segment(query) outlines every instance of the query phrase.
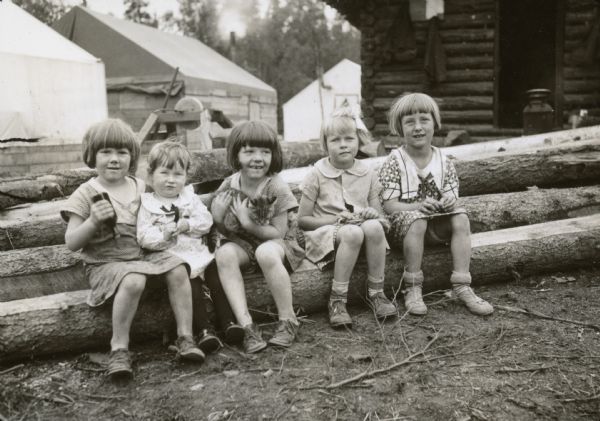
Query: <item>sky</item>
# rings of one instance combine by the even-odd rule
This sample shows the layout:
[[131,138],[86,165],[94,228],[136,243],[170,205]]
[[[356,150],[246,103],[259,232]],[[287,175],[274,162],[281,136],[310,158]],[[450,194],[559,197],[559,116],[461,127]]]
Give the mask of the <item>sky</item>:
[[[234,8],[230,7],[223,7],[221,14],[221,19],[219,26],[222,36],[227,38],[231,30],[240,36],[244,35],[246,29],[242,18]],[[87,7],[97,12],[107,14],[111,14],[116,17],[123,18],[125,9],[123,4],[123,0],[87,0]],[[179,8],[177,0],[149,0],[149,5],[148,10],[150,14],[159,17],[168,11],[172,11],[177,15]],[[76,5],[81,4],[81,0],[62,0],[65,5]],[[260,0],[261,12],[265,12],[268,5],[268,0]],[[230,0],[219,0],[222,5],[226,5]]]

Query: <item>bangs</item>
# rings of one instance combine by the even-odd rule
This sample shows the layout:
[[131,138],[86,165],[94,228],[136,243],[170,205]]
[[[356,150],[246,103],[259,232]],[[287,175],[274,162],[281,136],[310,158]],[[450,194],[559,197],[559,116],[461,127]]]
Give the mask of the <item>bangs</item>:
[[323,125],[323,134],[326,138],[335,134],[339,135],[343,134],[352,133],[356,133],[357,129],[356,123],[354,119],[350,117],[333,117]]
[[95,139],[97,150],[107,148],[123,149],[133,150],[133,145],[136,141],[133,131],[127,126],[123,124],[119,124],[119,121],[113,121],[108,124],[98,125],[95,129],[95,133],[92,134],[92,138]]
[[264,124],[252,124],[255,122],[248,122],[244,130],[239,133],[239,139],[238,139],[240,146],[267,148],[273,150],[278,141],[276,132],[268,126]]
[[434,105],[429,97],[425,97],[421,95],[413,95],[407,99],[405,106],[402,112],[403,116],[418,113],[430,113],[433,115],[437,110],[437,106]]
[[426,94],[420,93],[412,93],[399,98],[392,105],[388,114],[389,127],[392,134],[403,136],[401,120],[405,116],[420,113],[428,113],[432,116],[436,129],[441,129],[441,121],[439,107],[433,98]]
[[184,170],[187,170],[189,166],[190,161],[182,154],[172,149],[169,153],[164,153],[157,157],[154,167],[156,168],[161,167],[165,167],[169,169],[173,169],[178,163]]
[[172,170],[178,163],[185,172],[189,170],[191,162],[191,156],[187,149],[184,145],[168,139],[166,141],[156,144],[151,150],[148,156],[148,173],[151,174],[159,167],[164,167]]

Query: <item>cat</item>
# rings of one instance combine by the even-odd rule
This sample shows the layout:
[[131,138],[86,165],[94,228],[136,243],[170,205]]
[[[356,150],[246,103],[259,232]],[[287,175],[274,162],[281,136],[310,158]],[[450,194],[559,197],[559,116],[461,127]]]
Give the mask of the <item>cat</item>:
[[[246,194],[239,190],[232,188],[228,190],[232,193],[232,199],[238,197],[242,200],[248,199],[247,206],[249,210],[249,216],[252,221],[258,225],[268,225],[273,217],[275,212],[275,208],[274,204],[276,200],[275,196],[260,195],[254,198],[249,198]],[[207,243],[210,251],[213,252],[220,244],[223,234],[232,239],[238,237],[242,239],[249,240],[251,235],[244,231],[238,219],[229,208],[223,218],[223,227],[226,232],[220,232],[214,224],[208,235]]]

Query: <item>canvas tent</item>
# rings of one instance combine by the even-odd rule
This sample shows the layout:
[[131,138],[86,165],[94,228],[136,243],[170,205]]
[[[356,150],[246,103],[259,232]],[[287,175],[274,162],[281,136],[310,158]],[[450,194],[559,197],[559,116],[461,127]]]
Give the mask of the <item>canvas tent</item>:
[[322,75],[322,81],[316,80],[312,82],[305,88],[283,105],[284,141],[304,141],[318,138],[323,118],[328,116],[336,108],[346,101],[351,107],[360,109],[361,91],[361,69],[359,65],[347,59],[343,59]]
[[38,139],[44,137],[79,140],[89,125],[107,117],[104,66],[100,61],[76,45],[63,38],[49,27],[9,1],[1,1],[0,9],[0,140],[17,139]]
[[106,67],[109,114],[124,119],[138,130],[152,110],[162,107],[167,89],[176,68],[179,68],[176,85],[168,105],[172,108],[178,98],[185,95],[198,98],[207,108],[218,109],[234,122],[244,119],[261,119],[276,125],[276,93],[274,89],[196,39],[163,32],[157,29],[94,12],[77,5],[53,25],[57,31],[103,61]]

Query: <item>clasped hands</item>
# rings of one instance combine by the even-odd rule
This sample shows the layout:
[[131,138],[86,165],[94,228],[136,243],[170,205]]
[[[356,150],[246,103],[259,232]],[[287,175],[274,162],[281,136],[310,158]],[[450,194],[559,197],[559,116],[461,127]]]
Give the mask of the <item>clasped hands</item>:
[[436,200],[432,198],[427,198],[419,203],[417,210],[427,215],[430,215],[436,213],[441,213],[452,212],[455,208],[457,200],[454,196],[444,196],[440,201]]

